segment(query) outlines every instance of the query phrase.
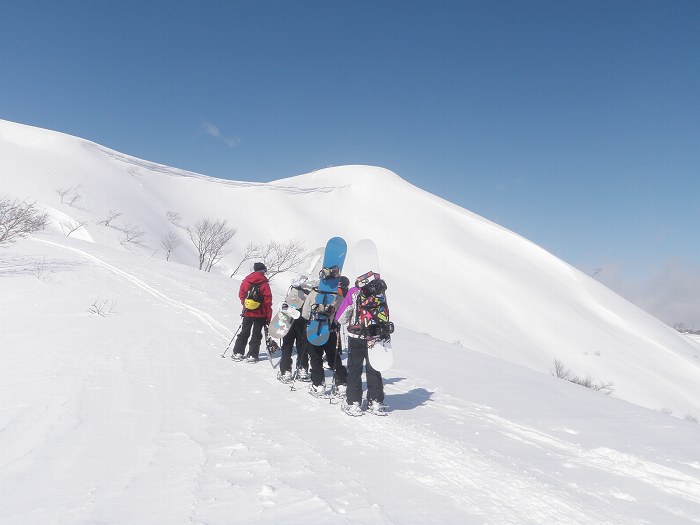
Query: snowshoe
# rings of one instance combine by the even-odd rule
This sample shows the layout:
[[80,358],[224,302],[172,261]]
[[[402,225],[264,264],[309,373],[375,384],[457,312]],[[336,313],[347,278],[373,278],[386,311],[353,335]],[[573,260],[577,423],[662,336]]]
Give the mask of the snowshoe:
[[317,385],[310,384],[308,389],[310,394],[315,397],[320,398],[325,397],[326,389],[325,384]]
[[297,373],[296,380],[304,382],[310,382],[311,380],[310,376],[308,373],[308,371],[302,368],[298,368],[300,369],[297,369]]
[[348,415],[355,417],[362,416],[363,412],[361,406],[359,402],[355,402],[351,404],[347,404],[347,400],[343,400],[341,404],[341,409]]
[[232,356],[232,360],[238,362],[242,361],[244,357],[243,358],[243,354],[235,354],[235,352]]
[[282,372],[278,372],[277,377],[278,381],[287,384],[291,383],[292,379],[292,375],[290,371],[287,371],[283,373]]
[[343,384],[341,385],[336,385],[332,388],[332,392],[333,396],[341,398],[346,396],[347,386]]
[[381,402],[374,400],[370,400],[368,403],[368,411],[378,416],[387,416],[386,408],[388,407]]

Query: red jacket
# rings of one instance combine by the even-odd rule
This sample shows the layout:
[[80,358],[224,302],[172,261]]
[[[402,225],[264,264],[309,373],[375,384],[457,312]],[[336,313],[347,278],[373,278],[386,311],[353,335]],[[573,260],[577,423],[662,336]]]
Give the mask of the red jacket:
[[268,280],[262,272],[253,272],[246,277],[242,282],[239,291],[239,296],[242,306],[247,293],[251,285],[255,283],[262,283],[260,286],[260,291],[263,297],[263,301],[260,307],[255,310],[246,310],[244,305],[243,314],[246,317],[265,318],[269,324],[272,317],[272,295]]

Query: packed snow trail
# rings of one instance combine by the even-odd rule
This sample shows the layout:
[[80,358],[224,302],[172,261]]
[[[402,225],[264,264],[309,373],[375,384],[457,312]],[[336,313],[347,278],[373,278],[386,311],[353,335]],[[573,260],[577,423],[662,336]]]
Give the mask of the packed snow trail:
[[199,319],[218,335],[224,339],[230,338],[233,334],[231,331],[208,314],[195,307],[170,298],[146,283],[134,276],[83,250],[44,239],[32,238],[38,241],[72,251],[132,283],[163,302],[186,311],[190,313]]

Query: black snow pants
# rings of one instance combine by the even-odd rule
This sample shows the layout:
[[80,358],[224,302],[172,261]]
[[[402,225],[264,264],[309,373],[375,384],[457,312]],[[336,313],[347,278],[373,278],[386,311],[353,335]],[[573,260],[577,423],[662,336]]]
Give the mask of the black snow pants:
[[306,328],[308,321],[301,316],[293,321],[289,331],[282,339],[280,369],[282,373],[292,370],[292,348],[296,344],[297,354],[297,368],[302,368],[308,371],[309,365],[309,357],[307,353],[307,344]]
[[263,328],[266,323],[266,319],[261,317],[243,317],[241,325],[241,330],[236,339],[233,350],[233,354],[243,355],[248,338],[250,337],[248,355],[258,359],[263,333]]
[[336,385],[346,384],[348,372],[343,364],[340,356],[340,352],[337,346],[338,342],[338,335],[336,330],[331,330],[328,341],[323,346],[315,346],[308,342],[307,348],[311,365],[311,380],[314,385],[320,385],[324,383],[325,377],[323,366],[323,355],[325,353],[329,368],[332,370],[337,366],[335,371],[336,375]]
[[356,402],[361,403],[363,395],[362,384],[362,378],[363,364],[365,368],[367,383],[367,397],[368,401],[377,400],[375,401],[384,402],[384,395],[383,382],[381,373],[373,368],[368,361],[367,354],[368,349],[366,340],[354,337],[348,337],[347,385],[347,400],[348,404]]

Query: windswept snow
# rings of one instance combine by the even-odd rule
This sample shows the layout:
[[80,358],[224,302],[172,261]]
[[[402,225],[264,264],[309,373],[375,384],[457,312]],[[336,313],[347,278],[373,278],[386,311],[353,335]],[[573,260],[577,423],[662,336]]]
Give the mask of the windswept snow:
[[[331,168],[266,184],[222,181],[137,159],[73,137],[0,121],[1,195],[30,200],[51,213],[54,225],[45,233],[0,250],[0,334],[0,524],[345,523],[700,524],[700,426],[691,420],[700,416],[699,343],[666,327],[586,276],[514,233],[408,184],[386,169],[357,166]],[[312,249],[336,234],[350,243],[371,236],[378,245],[397,331],[394,337],[395,367],[384,375],[389,416],[349,418],[335,405],[279,383],[266,360],[252,366],[220,358],[239,324],[238,278],[228,278],[248,242],[300,238]],[[196,257],[182,228],[206,217],[226,219],[240,231],[219,272],[205,273],[191,267]],[[576,373],[615,383],[610,397],[555,378],[550,373],[555,357]],[[120,213],[115,225],[142,229],[146,247],[122,246],[120,229],[96,224],[112,210]],[[168,263],[158,243],[169,230],[184,237]],[[70,219],[87,221],[80,235],[65,236],[60,225]],[[272,291],[280,298],[292,275],[277,276]],[[72,205],[60,199],[58,187],[80,196]],[[104,305],[103,316],[89,312],[92,305]],[[177,212],[179,226],[167,220],[167,212]],[[381,227],[367,217],[380,216]]]

